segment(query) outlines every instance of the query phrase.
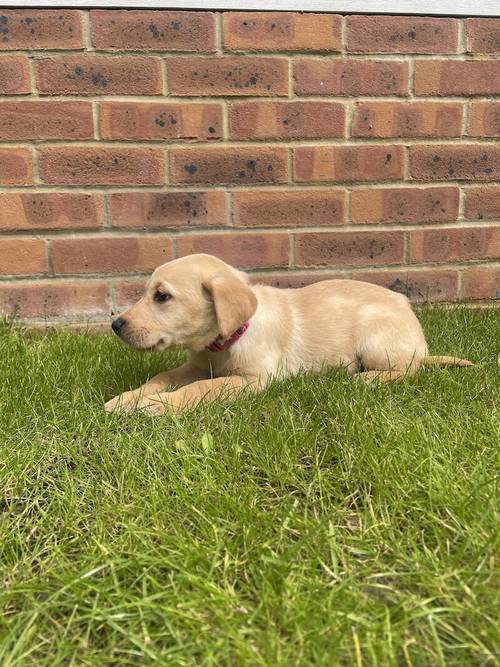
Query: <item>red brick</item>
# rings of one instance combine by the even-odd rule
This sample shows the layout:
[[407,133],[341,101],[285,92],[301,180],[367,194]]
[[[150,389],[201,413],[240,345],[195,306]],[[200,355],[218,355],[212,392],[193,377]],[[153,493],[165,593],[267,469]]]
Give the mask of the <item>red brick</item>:
[[458,137],[462,135],[463,104],[459,103],[408,102],[356,102],[352,130],[352,137],[373,137],[377,138],[394,137]]
[[296,234],[296,263],[297,267],[330,266],[334,267],[345,266],[356,266],[386,264],[397,264],[402,262],[404,258],[404,232],[379,232],[307,232]]
[[215,51],[215,14],[207,12],[144,10],[104,10],[91,10],[92,41],[95,48],[103,50],[114,50],[195,51]]
[[83,54],[76,56],[63,56],[51,58],[44,58],[35,62],[37,87],[41,94],[58,95],[157,95],[162,93],[161,62],[159,58],[132,56],[118,56],[114,57]]
[[351,192],[351,222],[358,224],[380,223],[384,224],[399,223],[410,223],[452,221],[458,219],[459,195],[459,189],[455,187],[435,187],[433,188],[382,188],[356,189]]
[[407,62],[362,60],[351,59],[347,60],[328,60],[316,58],[300,58],[294,61],[294,92],[300,95],[383,96],[394,95],[398,96],[407,95],[408,91],[408,66]]
[[118,102],[101,102],[100,107],[100,119],[101,135],[104,139],[123,140],[158,140],[221,139],[223,132],[222,106],[217,103],[209,103],[205,104],[191,103],[180,104],[176,103]]
[[30,92],[31,88],[28,61],[27,56],[0,56],[0,95],[4,95],[25,94]]
[[230,111],[231,136],[236,139],[298,139],[343,137],[345,124],[345,105],[333,102],[282,102],[246,101],[233,104]]
[[458,21],[450,18],[438,18],[407,16],[391,16],[372,15],[368,16],[347,16],[347,48],[348,52],[365,53],[458,53]]
[[431,229],[412,231],[410,235],[411,262],[444,262],[487,259],[498,259],[500,255],[500,228],[486,227],[482,228],[467,228]]
[[465,217],[469,220],[479,220],[500,219],[500,186],[482,186],[465,189]]
[[139,300],[143,294],[147,279],[138,279],[140,280],[117,281],[114,288],[115,296],[115,301],[119,312],[132,305]]
[[179,257],[195,253],[205,253],[212,254],[233,265],[240,268],[258,268],[287,267],[289,262],[289,236],[285,233],[256,234],[228,233],[223,234],[195,235],[180,236],[177,240],[177,252]]
[[427,146],[416,145],[411,147],[410,158],[410,168],[412,177],[419,180],[448,180],[453,179],[483,181],[492,181],[500,179],[500,144],[482,144],[441,145]]
[[39,274],[46,273],[48,268],[47,249],[45,241],[35,239],[23,239],[14,238],[0,240],[0,274],[4,275]]
[[404,161],[403,146],[329,146],[299,147],[294,150],[294,177],[296,181],[337,181],[341,182],[356,181],[388,181],[402,178],[404,173]]
[[470,53],[495,54],[500,54],[500,20],[497,18],[470,18],[465,20],[467,39],[467,51]]
[[361,271],[353,273],[352,277],[354,279],[383,286],[408,297],[411,301],[418,302],[455,301],[458,295],[458,272],[453,270],[423,270],[421,271]]
[[321,281],[337,279],[345,279],[348,277],[346,273],[334,272],[300,271],[273,272],[257,273],[251,275],[251,283],[258,285],[262,284],[284,289],[297,288],[301,288]]
[[33,183],[33,175],[32,154],[30,149],[13,147],[11,148],[0,148],[0,185],[27,185]]
[[482,102],[474,102],[471,106],[469,120],[469,135],[479,137],[500,137],[500,101],[487,101]]
[[464,96],[475,95],[496,95],[500,89],[500,60],[482,60],[470,61],[448,60],[416,60],[415,65],[415,94],[420,95],[435,95],[439,96],[460,95]]
[[220,191],[210,191],[206,192],[136,192],[114,193],[109,195],[111,224],[116,227],[130,227],[147,229],[156,228],[200,227],[211,226],[223,226],[227,224],[227,203],[225,193]]
[[43,230],[64,229],[69,230],[95,228],[102,226],[103,210],[101,197],[95,194],[43,193],[16,193],[0,194],[0,230]]
[[91,318],[108,315],[110,310],[110,296],[108,286],[102,282],[80,282],[42,281],[38,280],[34,283],[24,282],[8,285],[0,283],[0,312],[9,315],[14,314],[20,319],[61,317],[68,319],[72,317],[81,318]]
[[234,226],[255,227],[275,227],[314,226],[344,224],[344,206],[345,192],[332,190],[315,190],[309,191],[293,190],[287,191],[271,192],[267,191],[237,192],[233,193],[233,222]]
[[273,183],[286,182],[288,177],[287,170],[287,149],[280,147],[266,147],[254,146],[250,148],[216,147],[193,149],[170,149],[170,176],[173,183],[241,184],[246,185],[256,183]]
[[41,147],[40,152],[40,177],[45,183],[78,185],[83,184],[109,185],[118,184],[160,184],[164,182],[164,161],[162,149],[110,147],[91,147],[65,146],[63,147]]
[[215,57],[176,57],[167,59],[167,83],[170,94],[185,96],[207,95],[214,96],[265,96],[288,95],[288,64],[285,58],[273,57],[231,56]]
[[57,239],[53,240],[53,267],[56,274],[138,272],[146,272],[154,270],[157,266],[172,259],[172,240],[165,235],[157,236],[105,237],[105,236]]
[[311,13],[303,14],[287,12],[225,12],[223,18],[224,49],[229,50],[278,51],[341,51],[341,17],[333,14],[317,14]]
[[0,17],[0,50],[29,49],[83,49],[80,11],[57,9],[55,11],[48,9],[24,9],[16,10],[2,9]]
[[76,102],[34,101],[22,100],[17,102],[12,101],[0,102],[0,139],[15,140],[58,139],[88,139],[94,137],[92,109],[90,102]]
[[492,266],[482,266],[480,267],[472,267],[467,269],[463,272],[462,295],[464,299],[500,299],[500,268]]

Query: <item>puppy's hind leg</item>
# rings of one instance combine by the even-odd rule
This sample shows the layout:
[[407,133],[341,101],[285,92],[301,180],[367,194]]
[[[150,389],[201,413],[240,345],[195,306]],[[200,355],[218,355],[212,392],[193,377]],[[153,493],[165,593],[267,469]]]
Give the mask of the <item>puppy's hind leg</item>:
[[354,377],[367,383],[374,381],[387,382],[397,381],[415,374],[421,365],[422,361],[427,353],[427,347],[423,335],[415,335],[415,331],[398,331],[397,327],[389,325],[366,335],[361,342],[359,355],[364,371],[357,373]]

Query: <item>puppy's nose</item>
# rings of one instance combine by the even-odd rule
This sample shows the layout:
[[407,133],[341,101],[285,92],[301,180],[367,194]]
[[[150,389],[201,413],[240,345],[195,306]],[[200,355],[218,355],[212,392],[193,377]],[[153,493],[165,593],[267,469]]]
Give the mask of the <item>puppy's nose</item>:
[[111,327],[116,334],[119,334],[120,330],[124,325],[126,321],[123,317],[119,317],[112,321]]

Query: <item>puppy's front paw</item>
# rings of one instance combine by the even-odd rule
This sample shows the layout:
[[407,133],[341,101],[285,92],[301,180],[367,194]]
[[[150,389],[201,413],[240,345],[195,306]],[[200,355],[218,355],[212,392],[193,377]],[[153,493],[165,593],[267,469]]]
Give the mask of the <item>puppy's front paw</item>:
[[137,404],[137,409],[141,410],[142,412],[151,416],[159,416],[169,412],[176,412],[177,410],[173,402],[170,401],[167,392],[153,395],[141,399]]
[[145,414],[152,416],[160,416],[164,414],[168,411],[167,407],[158,402],[149,401],[149,403],[140,406],[140,410]]
[[114,411],[123,412],[130,412],[134,410],[140,398],[136,396],[133,392],[126,392],[113,398],[107,402],[104,406],[105,411],[110,412],[116,412]]

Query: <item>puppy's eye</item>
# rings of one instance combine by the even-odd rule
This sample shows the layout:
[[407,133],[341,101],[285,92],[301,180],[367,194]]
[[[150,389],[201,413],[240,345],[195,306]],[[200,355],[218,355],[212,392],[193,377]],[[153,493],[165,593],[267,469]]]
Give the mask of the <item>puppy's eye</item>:
[[172,295],[168,293],[157,290],[155,293],[154,297],[154,301],[155,301],[159,303],[163,303],[171,299]]

